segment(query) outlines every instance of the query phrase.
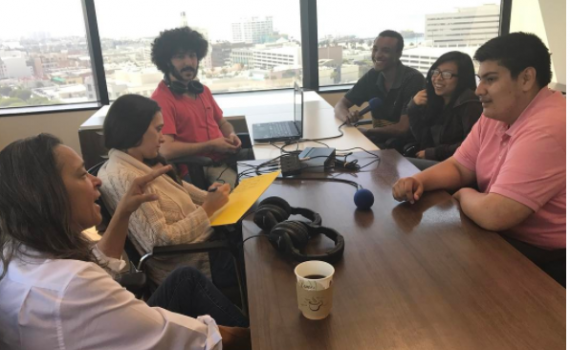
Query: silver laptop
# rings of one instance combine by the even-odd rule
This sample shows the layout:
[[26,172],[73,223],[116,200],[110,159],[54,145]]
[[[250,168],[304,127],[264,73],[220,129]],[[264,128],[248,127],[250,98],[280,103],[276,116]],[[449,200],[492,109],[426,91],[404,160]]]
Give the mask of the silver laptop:
[[303,135],[303,91],[296,82],[294,85],[294,116],[293,121],[273,122],[252,124],[252,130],[253,140],[259,142],[273,142],[301,139]]

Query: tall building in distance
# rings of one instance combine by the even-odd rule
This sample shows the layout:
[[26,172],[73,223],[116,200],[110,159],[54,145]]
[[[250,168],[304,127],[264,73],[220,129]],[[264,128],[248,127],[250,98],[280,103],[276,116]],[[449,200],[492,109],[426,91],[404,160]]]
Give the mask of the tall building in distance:
[[261,44],[267,42],[273,33],[273,17],[269,16],[264,17],[256,17],[244,18],[237,22],[232,23],[232,42],[242,42],[252,44]]
[[187,19],[186,12],[182,11],[180,14],[180,23],[179,27],[181,28],[185,27],[189,27],[194,30],[198,32],[208,41],[209,41],[209,33],[208,29],[205,28],[192,25],[189,25]]
[[188,22],[187,19],[186,14],[184,11],[180,13],[180,23],[179,27],[183,28],[188,26]]
[[477,7],[459,8],[454,12],[431,14],[426,15],[425,28],[425,39],[427,46],[437,47],[470,46],[479,46],[498,35],[500,16],[500,6],[492,4],[487,4]]
[[0,79],[3,79],[7,77],[7,69],[1,58],[0,59]]

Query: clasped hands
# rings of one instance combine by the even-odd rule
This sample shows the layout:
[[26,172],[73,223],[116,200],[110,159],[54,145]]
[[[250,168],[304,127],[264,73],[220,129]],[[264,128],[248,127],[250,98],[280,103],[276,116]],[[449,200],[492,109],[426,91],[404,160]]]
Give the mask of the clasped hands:
[[[413,177],[407,177],[398,180],[393,186],[392,190],[393,198],[396,200],[401,202],[406,201],[412,204],[419,200],[424,192],[424,186],[422,182],[417,179]],[[463,194],[467,194],[469,192],[475,192],[477,191],[469,187],[465,187],[460,189],[453,194],[453,198],[461,203],[461,199]]]
[[240,139],[235,133],[231,133],[228,137],[222,137],[218,138],[208,141],[212,150],[213,151],[218,153],[227,154],[234,154],[239,152],[242,144]]

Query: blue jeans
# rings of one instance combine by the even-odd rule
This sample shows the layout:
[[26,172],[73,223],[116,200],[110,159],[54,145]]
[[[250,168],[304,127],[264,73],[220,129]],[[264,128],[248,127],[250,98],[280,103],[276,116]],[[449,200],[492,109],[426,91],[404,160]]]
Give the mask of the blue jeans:
[[238,282],[236,274],[235,265],[234,261],[230,252],[226,251],[215,251],[209,252],[209,256],[211,271],[212,281],[215,286],[222,289],[234,287],[238,287]]
[[180,267],[175,270],[168,276],[147,301],[147,304],[152,307],[157,306],[173,312],[183,314],[195,318],[200,315],[208,314],[220,325],[234,327],[249,327],[249,320],[241,313],[237,307],[233,304],[201,273],[197,270],[191,267]]

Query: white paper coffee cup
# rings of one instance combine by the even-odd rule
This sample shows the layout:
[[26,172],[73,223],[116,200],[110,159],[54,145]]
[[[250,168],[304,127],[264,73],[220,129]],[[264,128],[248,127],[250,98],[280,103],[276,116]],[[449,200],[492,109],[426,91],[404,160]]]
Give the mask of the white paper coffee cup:
[[297,279],[297,295],[298,307],[305,317],[312,320],[318,320],[326,318],[330,313],[332,307],[333,289],[333,276],[335,271],[333,266],[325,262],[319,261],[308,261],[300,264],[294,269]]

